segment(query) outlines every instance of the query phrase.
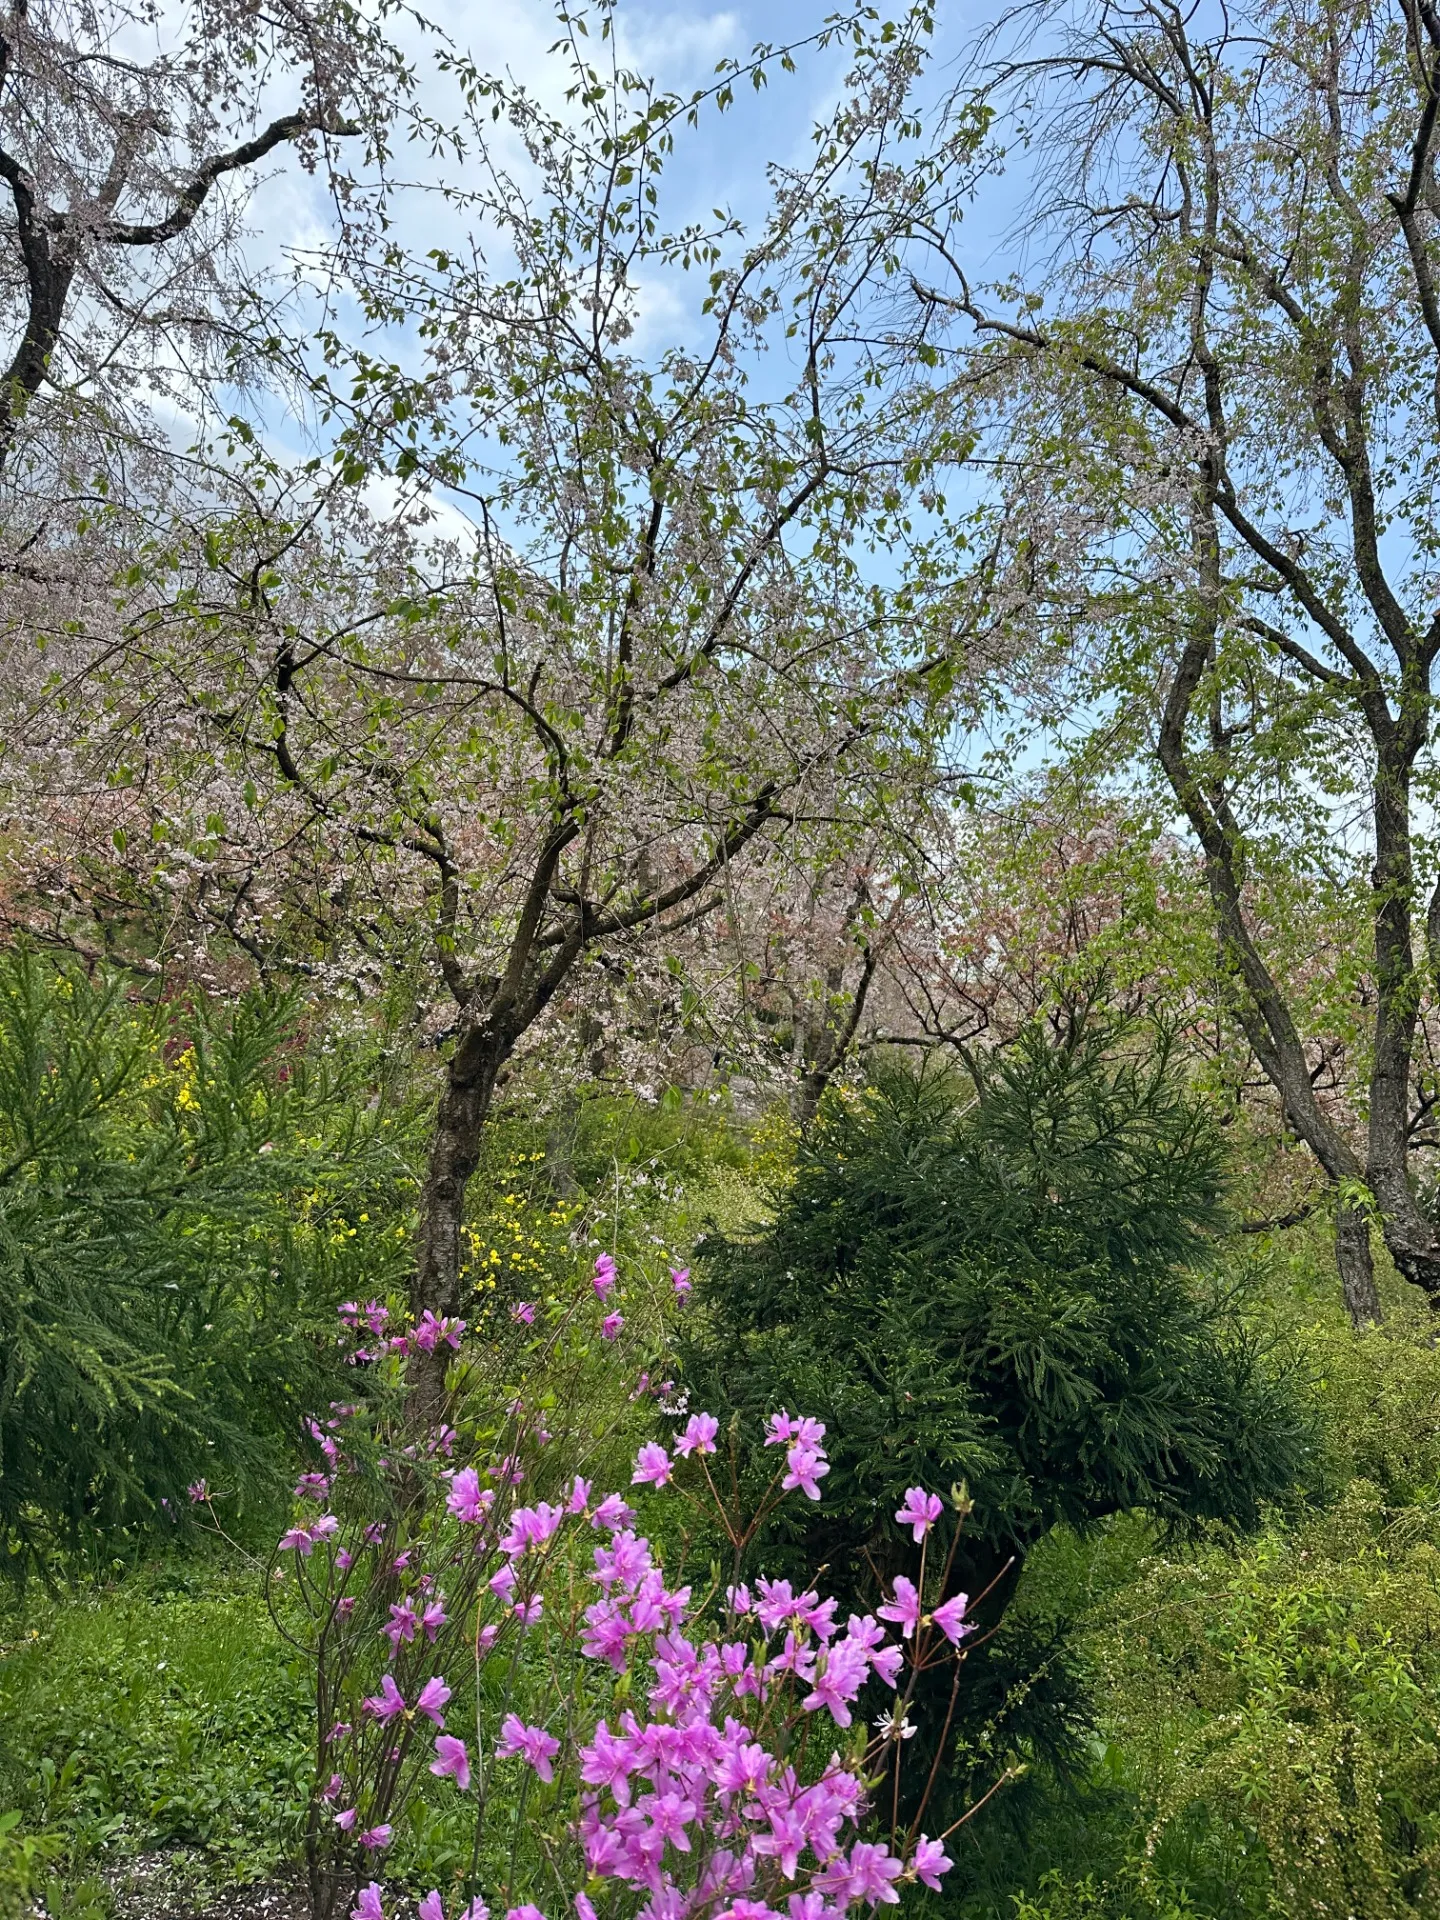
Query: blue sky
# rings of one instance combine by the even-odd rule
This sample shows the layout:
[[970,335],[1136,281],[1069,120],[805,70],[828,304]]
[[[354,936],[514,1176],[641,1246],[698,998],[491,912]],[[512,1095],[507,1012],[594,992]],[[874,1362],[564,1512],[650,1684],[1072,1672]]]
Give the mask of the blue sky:
[[[668,174],[667,224],[677,225],[719,206],[753,218],[765,205],[765,162],[804,159],[812,123],[831,106],[847,61],[842,49],[802,55],[795,75],[774,69],[769,86],[756,95],[746,86],[726,115],[707,112],[698,131],[681,128]],[[621,5],[621,49],[628,63],[654,75],[661,85],[682,93],[711,84],[718,60],[747,57],[757,42],[790,43],[816,31],[835,6],[805,0],[749,0],[726,7]],[[547,103],[559,109],[569,74],[564,62],[547,51],[559,31],[549,0],[497,0],[482,7],[455,0],[421,0],[422,11],[484,69],[508,71]],[[322,242],[330,214],[318,182],[293,166],[275,169],[261,184],[251,204],[252,253],[258,265],[274,265],[292,247]],[[962,45],[984,23],[988,9],[960,0],[939,13],[931,88],[940,91]],[[998,183],[968,221],[967,241],[978,264],[988,257],[1008,218],[1011,188]],[[422,102],[441,118],[453,114],[455,102],[449,83],[427,72],[433,55],[425,37],[413,29],[400,35],[422,74]],[[454,236],[454,216],[418,197],[407,205],[407,223],[433,224],[435,244]],[[401,150],[397,164],[435,177],[438,169],[412,150]],[[508,144],[502,128],[495,136],[503,153]],[[407,224],[406,237],[412,240],[418,226]]]

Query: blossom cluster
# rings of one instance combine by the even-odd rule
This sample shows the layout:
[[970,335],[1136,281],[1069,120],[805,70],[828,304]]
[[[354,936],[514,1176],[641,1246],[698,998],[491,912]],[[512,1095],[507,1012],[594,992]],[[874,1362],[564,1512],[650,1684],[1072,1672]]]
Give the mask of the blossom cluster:
[[772,1920],[781,1898],[793,1920],[823,1920],[853,1905],[893,1901],[904,1878],[935,1886],[950,1863],[940,1844],[921,1837],[909,1859],[853,1832],[867,1801],[863,1781],[833,1753],[808,1780],[778,1754],[777,1734],[803,1716],[825,1713],[840,1728],[852,1725],[854,1702],[868,1679],[893,1689],[905,1657],[872,1616],[851,1615],[843,1633],[837,1630],[835,1601],[775,1579],[735,1585],[727,1595],[726,1634],[704,1639],[691,1630],[690,1589],[667,1590],[648,1542],[633,1534],[619,1534],[594,1556],[593,1579],[604,1595],[586,1610],[584,1651],[629,1674],[649,1713],[624,1708],[613,1731],[604,1717],[577,1752],[582,1795],[578,1832],[589,1872],[648,1894],[651,1915],[712,1914],[716,1920]]
[[[917,1833],[860,1838],[874,1767],[899,1763],[900,1745],[887,1729],[904,1723],[913,1676],[968,1632],[963,1593],[925,1609],[923,1552],[918,1582],[897,1578],[891,1599],[840,1624],[836,1600],[761,1574],[696,1600],[689,1585],[672,1585],[628,1498],[578,1477],[522,1502],[517,1491],[543,1463],[544,1427],[513,1400],[490,1459],[444,1465],[456,1435],[399,1445],[379,1461],[433,1490],[397,1518],[342,1521],[330,1508],[348,1459],[350,1405],[309,1426],[326,1463],[295,1486],[302,1513],[281,1540],[314,1621],[327,1698],[351,1702],[323,1735],[309,1846],[338,1872],[377,1861],[394,1840],[393,1810],[404,1806],[422,1770],[467,1795],[483,1763],[528,1771],[537,1790],[567,1796],[577,1882],[610,1883],[644,1897],[646,1920],[836,1920],[851,1908],[895,1903],[906,1884],[936,1888],[950,1864],[941,1841]],[[454,1695],[442,1669],[464,1647],[486,1658],[506,1636],[551,1626],[554,1602],[576,1590],[553,1628],[597,1669],[589,1720],[524,1718],[508,1704],[488,1731],[477,1725],[481,1754],[445,1720]],[[705,1459],[717,1451],[719,1419],[691,1413],[669,1445],[645,1442],[634,1459],[631,1485],[722,1507]],[[780,1410],[765,1421],[764,1445],[784,1450],[767,1501],[795,1492],[816,1501],[829,1468],[822,1422]],[[462,1338],[464,1325],[436,1319],[407,1335],[388,1335],[386,1309],[374,1302],[341,1309],[347,1328],[402,1370],[409,1354]],[[895,1518],[922,1545],[944,1510],[939,1497],[912,1487]],[[358,1872],[351,1920],[384,1920],[382,1883]],[[889,1697],[876,1740],[854,1728],[867,1687]],[[592,1294],[605,1310],[618,1282],[612,1257],[596,1259]],[[485,1900],[473,1897],[449,1920],[489,1920]],[[447,1920],[438,1889],[421,1901],[421,1920]],[[535,1906],[507,1907],[505,1920],[546,1920]],[[596,1920],[586,1892],[572,1896],[579,1920]],[[823,1728],[846,1730],[846,1762]],[[732,1543],[753,1535],[726,1522]],[[672,1275],[682,1300],[689,1274]]]
[[[592,1503],[588,1484],[577,1478],[566,1502],[515,1508],[495,1546],[503,1563],[488,1585],[507,1599],[515,1589],[517,1561],[549,1545],[566,1522],[583,1522],[609,1535],[591,1550],[588,1580],[598,1596],[585,1607],[581,1652],[628,1677],[631,1706],[598,1721],[569,1758],[582,1788],[576,1834],[589,1875],[646,1893],[653,1920],[830,1920],[852,1907],[894,1903],[907,1881],[936,1888],[951,1864],[942,1843],[920,1834],[907,1853],[856,1835],[867,1802],[863,1779],[834,1753],[807,1779],[776,1751],[798,1717],[825,1714],[836,1727],[849,1728],[860,1691],[872,1679],[893,1692],[907,1656],[872,1615],[852,1615],[840,1631],[836,1602],[777,1578],[733,1585],[726,1594],[725,1634],[701,1637],[689,1587],[669,1588],[650,1542],[626,1523],[635,1517],[618,1494]],[[408,1706],[388,1672],[364,1711],[384,1721],[419,1714],[437,1727],[430,1771],[468,1789],[471,1762],[464,1742],[440,1730],[451,1689],[434,1676]],[[494,1757],[521,1762],[548,1786],[564,1761],[560,1737],[509,1712],[500,1725]],[[771,1419],[771,1438],[818,1454],[823,1428],[782,1414]],[[960,1595],[925,1617],[953,1641],[959,1639],[965,1599]],[[910,1607],[914,1584],[904,1580],[905,1601],[878,1609],[910,1635],[922,1617]],[[693,1415],[686,1436],[693,1448],[713,1447],[716,1420]],[[377,1882],[370,1884],[353,1908],[355,1920],[382,1920]],[[485,1525],[492,1508],[469,1503],[469,1485],[453,1509],[469,1525]],[[361,1845],[387,1844],[388,1828],[360,1834]],[[534,1909],[512,1908],[506,1920],[531,1920]],[[426,1899],[444,1920],[438,1890]],[[345,1810],[336,1823],[354,1825],[354,1810]],[[646,1477],[643,1448],[635,1478]]]

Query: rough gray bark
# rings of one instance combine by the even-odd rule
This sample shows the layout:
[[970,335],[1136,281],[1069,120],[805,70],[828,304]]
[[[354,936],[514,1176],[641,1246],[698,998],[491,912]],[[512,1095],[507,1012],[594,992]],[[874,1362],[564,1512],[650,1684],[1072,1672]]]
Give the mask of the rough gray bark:
[[1353,1326],[1358,1330],[1380,1324],[1383,1315],[1375,1280],[1368,1219],[1364,1211],[1348,1203],[1342,1193],[1336,1203],[1336,1258],[1346,1305]]

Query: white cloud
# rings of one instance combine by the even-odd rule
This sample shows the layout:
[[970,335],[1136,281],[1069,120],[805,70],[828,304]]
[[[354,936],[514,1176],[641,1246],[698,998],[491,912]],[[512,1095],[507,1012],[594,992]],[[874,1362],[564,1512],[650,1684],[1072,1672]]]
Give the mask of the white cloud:
[[739,15],[727,10],[706,15],[676,10],[657,15],[637,11],[621,14],[619,44],[622,61],[644,72],[652,72],[666,84],[698,81],[709,76],[720,59],[737,54],[741,45]]

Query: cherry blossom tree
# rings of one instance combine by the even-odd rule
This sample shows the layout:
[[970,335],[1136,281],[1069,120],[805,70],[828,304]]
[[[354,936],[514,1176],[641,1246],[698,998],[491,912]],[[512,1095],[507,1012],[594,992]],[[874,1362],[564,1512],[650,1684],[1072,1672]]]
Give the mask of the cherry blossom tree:
[[343,199],[354,193],[360,170],[383,150],[385,124],[405,86],[405,66],[378,28],[347,6],[296,0],[266,11],[215,0],[174,16],[121,0],[94,7],[61,0],[13,0],[0,18],[0,179],[5,189],[0,241],[4,377],[0,392],[0,463],[12,462],[23,429],[29,455],[42,469],[53,465],[79,414],[119,427],[131,421],[136,400],[159,395],[193,407],[197,373],[219,353],[231,368],[242,353],[248,289],[233,254],[247,186],[265,160],[291,152]]
[[[1041,267],[989,288],[972,284],[953,235],[937,224],[918,302],[965,368],[956,399],[1006,464],[995,508],[1010,606],[1058,715],[1063,685],[1110,767],[1149,751],[1200,849],[1233,1010],[1293,1129],[1314,1154],[1336,1192],[1340,1267],[1356,1322],[1378,1316],[1367,1223],[1374,1218],[1401,1273],[1440,1297],[1440,1230],[1418,1203],[1413,1154],[1426,1141],[1437,1089],[1416,1043],[1436,1001],[1440,902],[1430,830],[1435,780],[1430,721],[1437,653],[1435,508],[1440,342],[1434,283],[1440,199],[1433,146],[1440,87],[1440,21],[1417,0],[1246,6],[1211,20],[1160,0],[1095,3],[1015,12],[986,42],[973,77],[1040,137],[1032,209]],[[1316,1094],[1321,1062],[1276,947],[1264,935],[1288,887],[1330,897],[1338,924],[1363,892],[1371,953],[1346,971],[1354,1087],[1352,1125]]]
[[319,453],[291,459],[239,421],[151,525],[126,523],[135,558],[122,646],[88,634],[45,695],[79,683],[104,722],[63,745],[96,820],[130,851],[131,881],[198,897],[262,960],[268,936],[324,927],[317,966],[342,937],[379,969],[423,960],[451,1005],[429,1028],[445,1059],[416,1238],[415,1314],[458,1311],[465,1194],[500,1078],[545,1038],[595,963],[667,955],[739,901],[764,867],[801,872],[934,781],[954,706],[959,642],[973,614],[927,489],[948,431],[889,291],[919,211],[963,192],[981,160],[982,116],[926,157],[913,100],[925,67],[928,20],[836,23],[818,37],[847,47],[851,71],[804,164],[767,169],[760,216],[665,224],[666,161],[691,124],[726,101],[734,75],[698,98],[674,96],[624,67],[604,8],[589,23],[564,17],[570,91],[563,111],[450,55],[472,111],[453,141],[468,162],[412,220],[342,233],[335,254],[371,323],[362,336],[294,330],[269,342],[277,378],[307,395]]

